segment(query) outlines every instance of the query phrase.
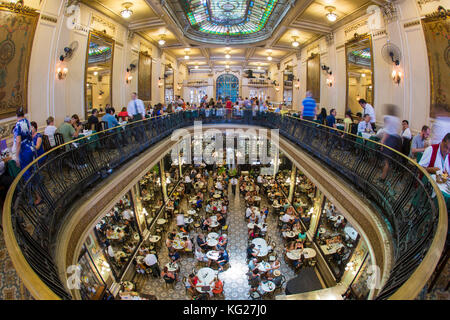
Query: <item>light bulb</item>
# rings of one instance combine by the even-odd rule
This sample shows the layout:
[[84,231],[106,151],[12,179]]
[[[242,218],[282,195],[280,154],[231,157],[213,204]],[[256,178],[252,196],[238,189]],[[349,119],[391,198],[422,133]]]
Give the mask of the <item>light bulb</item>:
[[361,77],[366,77],[366,74],[364,72],[362,75],[361,73]]
[[267,60],[272,61],[272,57],[270,55],[269,57],[268,55]]
[[298,41],[294,41],[293,43],[292,41],[292,46],[294,47],[298,47],[299,46],[299,42]]
[[198,69],[200,67],[197,65],[193,68]]
[[98,72],[96,70],[93,74],[95,75],[93,76],[97,76],[98,74]]
[[165,40],[161,39],[158,41],[159,45],[161,45],[161,46],[165,44]]
[[261,70],[261,66],[256,67],[259,69],[257,70]]
[[329,21],[333,22],[336,21],[337,17],[338,16],[334,13],[331,12],[326,15]]
[[189,56],[187,55],[185,55],[184,58],[185,60],[189,60]]
[[227,54],[224,56],[228,59],[232,57],[228,54]]
[[124,9],[126,10],[121,11],[121,16],[126,19],[130,17],[132,14],[134,12],[128,9]]

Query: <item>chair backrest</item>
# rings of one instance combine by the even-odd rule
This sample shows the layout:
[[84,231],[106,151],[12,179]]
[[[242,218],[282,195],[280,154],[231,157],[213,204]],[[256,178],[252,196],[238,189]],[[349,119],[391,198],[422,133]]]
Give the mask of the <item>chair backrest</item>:
[[64,144],[64,138],[62,134],[60,133],[54,133],[54,135],[55,145],[58,146]]
[[50,144],[49,138],[46,134],[42,135],[43,147],[45,152],[49,151],[52,148]]

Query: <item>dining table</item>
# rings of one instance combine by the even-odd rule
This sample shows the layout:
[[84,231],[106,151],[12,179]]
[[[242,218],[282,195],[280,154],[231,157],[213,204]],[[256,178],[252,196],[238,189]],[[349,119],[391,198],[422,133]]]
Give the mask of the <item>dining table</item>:
[[292,250],[287,252],[286,255],[290,260],[296,260],[300,259],[301,254],[303,254],[305,259],[307,259],[314,258],[316,255],[317,254],[315,250],[311,248],[303,248],[305,249],[300,249]]
[[271,269],[271,265],[267,262],[263,261],[259,263],[256,266],[259,271],[264,272],[265,272]]
[[197,273],[198,282],[197,283],[197,291],[202,292],[202,286],[210,286],[212,281],[214,281],[216,275],[216,271],[211,268],[207,267],[198,270]]
[[211,260],[217,261],[219,258],[220,252],[215,250],[211,250],[206,253],[206,257]]
[[210,232],[209,234],[208,232],[208,238],[217,239],[218,239],[220,235],[218,233],[214,232]]
[[345,246],[341,243],[337,242],[326,245],[321,245],[320,247],[322,251],[325,255],[328,255],[336,253],[340,248],[344,247]]
[[256,247],[254,248],[259,250],[258,256],[260,257],[263,257],[267,255],[269,250],[266,240],[262,238],[256,238],[252,240],[252,242],[255,246]]
[[276,286],[272,281],[262,281],[260,286],[263,291],[269,293],[269,292],[273,292],[275,290]]
[[177,271],[179,267],[177,263],[175,262],[169,262],[164,266],[166,266],[169,272],[175,272]]
[[175,239],[174,241],[173,239],[172,246],[173,248],[179,250],[184,249],[184,245],[185,243],[184,241],[179,239]]
[[149,237],[149,241],[152,243],[157,243],[161,238],[161,236],[156,235],[152,235]]

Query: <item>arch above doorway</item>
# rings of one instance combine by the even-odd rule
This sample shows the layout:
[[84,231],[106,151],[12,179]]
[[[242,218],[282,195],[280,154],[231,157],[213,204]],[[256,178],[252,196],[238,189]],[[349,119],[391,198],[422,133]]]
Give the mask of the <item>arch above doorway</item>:
[[238,98],[239,94],[239,81],[238,77],[235,76],[230,74],[222,74],[217,78],[216,83],[216,100],[220,98],[224,99],[228,97],[232,102],[236,102]]

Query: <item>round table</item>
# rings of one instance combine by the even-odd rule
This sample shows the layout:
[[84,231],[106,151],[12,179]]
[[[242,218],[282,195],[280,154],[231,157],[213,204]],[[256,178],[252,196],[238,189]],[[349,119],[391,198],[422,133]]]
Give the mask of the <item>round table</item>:
[[133,236],[134,240],[137,240],[138,241],[140,237],[139,236],[139,235],[136,231]]
[[322,227],[320,227],[319,230],[319,234],[322,234],[326,232],[326,229]]
[[206,253],[206,257],[209,259],[217,261],[219,259],[219,255],[220,255],[219,251],[211,250]]
[[196,214],[196,210],[189,210],[186,212],[190,215],[195,215]]
[[261,286],[260,284],[262,290],[266,292],[273,292],[275,290],[276,286],[272,281],[268,281],[264,282],[261,282]]
[[157,224],[160,225],[162,225],[166,223],[168,221],[165,219],[161,218],[157,220]]
[[209,238],[208,237],[207,242],[208,246],[213,247],[214,247],[218,244],[218,240],[217,239]]
[[161,237],[157,235],[153,235],[149,237],[149,241],[152,243],[154,243],[158,242],[161,238]]
[[212,232],[208,234],[208,238],[214,239],[218,239],[219,238],[219,234],[215,232]]
[[184,241],[179,240],[175,239],[172,244],[172,247],[175,249],[179,250],[184,249]]
[[271,265],[267,262],[263,261],[259,263],[258,262],[257,266],[256,266],[259,271],[264,272],[269,271],[267,270],[271,269]]
[[213,197],[217,199],[221,197],[221,195],[216,193],[216,194],[213,195]]
[[168,269],[169,272],[174,272],[178,270],[178,264],[175,262],[170,262],[165,265]]
[[256,238],[252,240],[252,243],[255,244],[255,249],[259,249],[259,251],[258,256],[261,257],[266,256],[268,253],[268,248],[266,240],[262,238]]
[[213,270],[213,269],[206,267],[199,270],[198,269],[197,276],[198,280],[197,287],[198,285],[197,290],[202,293],[201,286],[210,286],[211,283],[214,279],[216,275],[216,271]]
[[296,233],[292,231],[287,231],[286,233],[285,231],[285,236],[288,238],[294,238],[296,235]]
[[290,260],[296,260],[300,259],[300,256],[302,252],[303,254],[306,260],[307,259],[313,258],[316,256],[316,252],[314,249],[310,248],[305,248],[302,250],[303,249],[292,250],[287,252],[286,255]]
[[185,221],[185,223],[190,224],[194,221],[193,218],[186,218]]

